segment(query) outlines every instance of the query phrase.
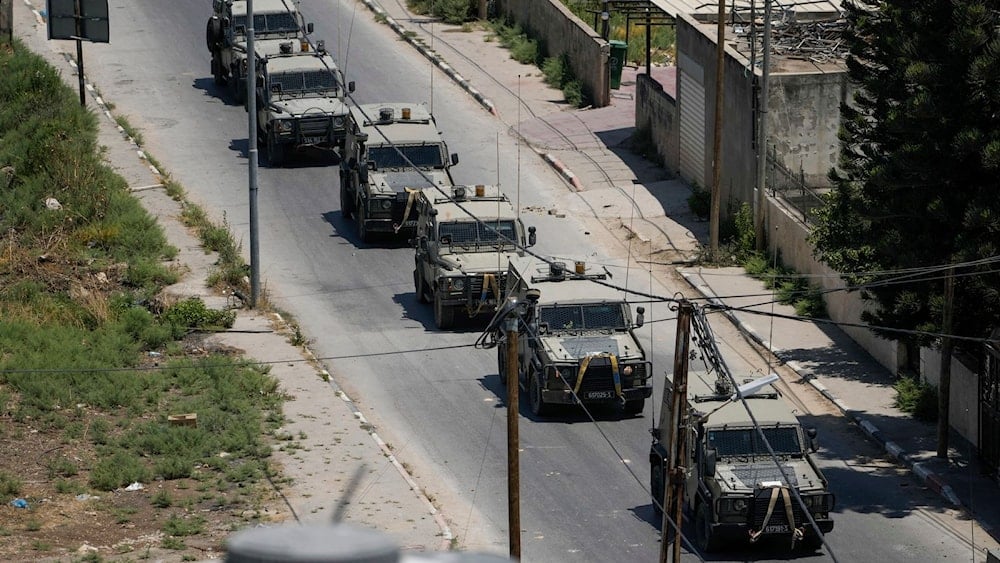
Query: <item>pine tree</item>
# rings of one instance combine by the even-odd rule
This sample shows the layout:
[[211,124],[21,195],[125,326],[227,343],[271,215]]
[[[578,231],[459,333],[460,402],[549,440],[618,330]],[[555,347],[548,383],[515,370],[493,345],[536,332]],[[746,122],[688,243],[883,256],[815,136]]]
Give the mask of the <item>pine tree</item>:
[[[937,333],[942,330],[945,279],[954,271],[953,335],[984,338],[1000,321],[1000,278],[997,274],[1000,250],[1000,31],[1000,0],[887,0],[866,8],[852,1],[844,4],[848,24],[845,39],[849,44],[848,75],[857,89],[851,103],[842,106],[841,151],[837,169],[830,174],[833,187],[812,235],[817,257],[844,275],[847,283],[864,286],[864,297],[874,305],[862,318],[876,327]],[[925,346],[939,339],[891,330],[877,331],[885,337]],[[950,357],[950,346],[943,346],[943,353]]]

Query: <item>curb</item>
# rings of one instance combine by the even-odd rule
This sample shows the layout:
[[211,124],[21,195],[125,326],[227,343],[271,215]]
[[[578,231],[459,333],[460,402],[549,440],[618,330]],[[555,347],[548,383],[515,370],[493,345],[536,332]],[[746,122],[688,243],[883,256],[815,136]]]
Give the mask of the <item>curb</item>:
[[413,46],[424,56],[439,68],[464,90],[470,94],[477,102],[494,116],[499,116],[494,103],[474,87],[454,69],[443,60],[438,54],[427,47],[417,39],[416,33],[409,31],[388,14],[372,0],[360,0],[372,12],[385,19],[385,23],[402,38]]
[[546,162],[547,162],[562,176],[570,183],[577,192],[584,191],[579,180],[572,171],[567,168],[563,163],[550,153],[543,153],[542,156]]
[[[743,333],[760,345],[768,348],[777,359],[784,363],[806,381],[825,398],[835,405],[847,418],[859,426],[867,437],[878,444],[888,455],[909,469],[930,489],[954,506],[965,508],[951,487],[937,474],[930,470],[921,462],[915,461],[912,456],[894,442],[890,440],[873,424],[848,406],[813,377],[805,374],[801,366],[796,361],[787,361],[780,349],[773,348],[770,343],[749,326],[745,325],[731,310],[723,308],[722,312]],[[708,299],[712,304],[724,307],[726,306],[708,286],[697,283],[692,274],[680,272],[685,281],[696,291]]]

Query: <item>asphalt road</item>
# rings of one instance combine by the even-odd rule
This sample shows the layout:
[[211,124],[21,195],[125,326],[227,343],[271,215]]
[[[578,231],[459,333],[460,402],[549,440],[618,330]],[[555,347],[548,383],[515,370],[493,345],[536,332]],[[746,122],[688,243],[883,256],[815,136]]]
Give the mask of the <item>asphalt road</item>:
[[[317,154],[285,169],[259,168],[262,277],[270,300],[292,315],[343,389],[354,398],[448,518],[462,548],[506,551],[506,465],[505,418],[494,352],[470,347],[479,333],[474,326],[443,334],[434,329],[432,309],[415,301],[412,282],[413,252],[403,244],[362,244],[339,212],[337,169],[331,158]],[[247,114],[212,83],[203,31],[210,9],[206,1],[140,2],[111,1],[111,44],[86,46],[86,70],[102,94],[141,131],[148,151],[215,218],[226,223],[248,248]],[[446,79],[357,3],[309,0],[300,7],[331,51],[338,54],[349,80],[357,81],[356,103],[411,100],[431,104],[451,149],[462,157],[454,176],[462,183],[500,183],[522,209],[525,224],[538,227],[540,253],[621,263],[622,247],[595,219],[571,215],[562,219],[544,212],[569,198],[563,182],[530,151],[518,149],[507,128]],[[626,420],[599,411],[597,425],[575,411],[558,420],[542,421],[521,417],[523,554],[526,561],[652,561],[658,556],[659,536],[647,492],[649,429],[654,420],[652,402],[642,417]],[[837,528],[827,539],[840,561],[934,561],[969,552],[931,496],[876,458],[876,451],[838,417],[804,401],[807,422],[821,429],[822,463],[838,496]],[[646,304],[648,325],[639,332],[660,375],[671,365],[674,330],[671,312],[662,304]],[[750,373],[761,364],[733,331],[717,329],[734,373]],[[754,560],[785,559],[789,556],[778,546],[764,546],[737,557]],[[654,280],[651,291],[668,297],[681,287]],[[637,276],[629,285],[642,290],[649,280]],[[820,552],[804,559],[830,559]]]

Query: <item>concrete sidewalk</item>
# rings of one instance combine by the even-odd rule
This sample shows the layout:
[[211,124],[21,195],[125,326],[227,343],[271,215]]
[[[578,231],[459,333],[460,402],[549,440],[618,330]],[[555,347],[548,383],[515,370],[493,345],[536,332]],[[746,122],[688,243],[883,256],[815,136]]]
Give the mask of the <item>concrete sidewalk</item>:
[[[561,93],[545,85],[538,69],[515,62],[485,28],[467,29],[435,23],[406,11],[401,2],[362,0],[398,33],[472,95],[483,107],[516,130],[525,142],[561,174],[569,188],[593,203],[607,223],[627,217],[634,207],[641,219],[634,225],[632,234],[670,262],[682,262],[695,256],[708,241],[708,224],[693,218],[686,201],[692,189],[662,169],[632,153],[627,146],[635,130],[635,68],[624,68],[621,88],[612,92],[612,104],[606,108],[576,110],[561,102]],[[1000,529],[1000,486],[980,472],[974,449],[955,435],[949,460],[936,458],[936,428],[918,421],[894,408],[894,376],[834,324],[767,317],[771,312],[794,317],[794,307],[771,303],[770,291],[739,268],[689,268],[680,272],[693,289],[724,307],[745,307],[754,312],[728,312],[732,321],[812,385],[891,456],[950,504],[962,510],[993,536],[980,542],[987,548],[995,550]],[[653,67],[652,76],[669,92],[675,92],[674,69]]]

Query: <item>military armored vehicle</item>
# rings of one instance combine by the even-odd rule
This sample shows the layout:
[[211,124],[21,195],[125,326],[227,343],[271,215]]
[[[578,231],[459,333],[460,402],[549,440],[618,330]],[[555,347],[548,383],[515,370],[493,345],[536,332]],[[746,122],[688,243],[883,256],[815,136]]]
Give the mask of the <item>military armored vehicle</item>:
[[[835,525],[831,517],[835,501],[827,481],[811,454],[816,448],[815,429],[804,430],[786,401],[770,386],[745,398],[776,457],[772,457],[742,402],[734,399],[735,391],[725,376],[692,371],[688,377],[686,407],[691,421],[686,440],[688,446],[684,506],[692,521],[697,546],[704,553],[737,548],[767,537],[788,541],[789,546],[815,550],[822,544],[822,535],[815,533],[795,495],[799,495],[822,534],[830,533]],[[653,504],[659,515],[664,492],[666,461],[669,450],[672,384],[668,381],[664,392],[659,426],[652,430],[654,438],[649,456]]]
[[256,99],[258,116],[257,123],[258,142],[266,145],[269,163],[273,166],[279,166],[284,162],[287,151],[309,146],[341,151],[351,117],[345,94],[354,91],[354,82],[348,83],[345,89],[343,77],[333,57],[323,50],[313,53],[285,53],[274,55],[260,61]]
[[450,154],[433,117],[424,105],[412,103],[380,103],[352,107],[352,125],[347,134],[344,157],[341,161],[340,182],[341,209],[346,218],[355,217],[360,240],[368,241],[371,233],[388,233],[411,238],[415,232],[417,223],[414,205],[419,190],[433,186],[449,190],[454,183],[449,168],[458,162],[458,154]]
[[[617,404],[627,416],[642,413],[646,399],[652,395],[651,364],[633,331],[643,324],[644,307],[639,307],[634,321],[623,291],[593,282],[611,279],[608,269],[599,271],[582,261],[574,261],[570,270],[564,261],[546,261],[530,256],[511,258],[507,280],[509,294],[528,306],[522,318],[527,329],[519,331],[519,384],[527,391],[530,411],[537,416],[548,415],[553,404]],[[507,344],[502,337],[498,343],[498,367],[501,380],[505,382],[507,375]]]
[[[213,0],[213,13],[207,22],[206,36],[207,46],[211,56],[211,71],[216,85],[229,85],[233,98],[238,105],[246,102],[247,50],[247,4],[245,0]],[[309,51],[310,46],[305,36],[313,32],[313,23],[306,24],[292,0],[254,0],[254,48],[257,58],[263,58],[283,51],[294,52]]]
[[497,186],[476,185],[472,186],[452,186],[443,192],[434,187],[421,189],[417,196],[417,222],[414,242],[415,256],[414,284],[417,301],[434,303],[435,323],[439,329],[453,327],[456,313],[471,318],[481,314],[493,313],[497,304],[505,296],[508,261],[522,253],[519,248],[535,245],[535,227],[525,229],[510,202]]

